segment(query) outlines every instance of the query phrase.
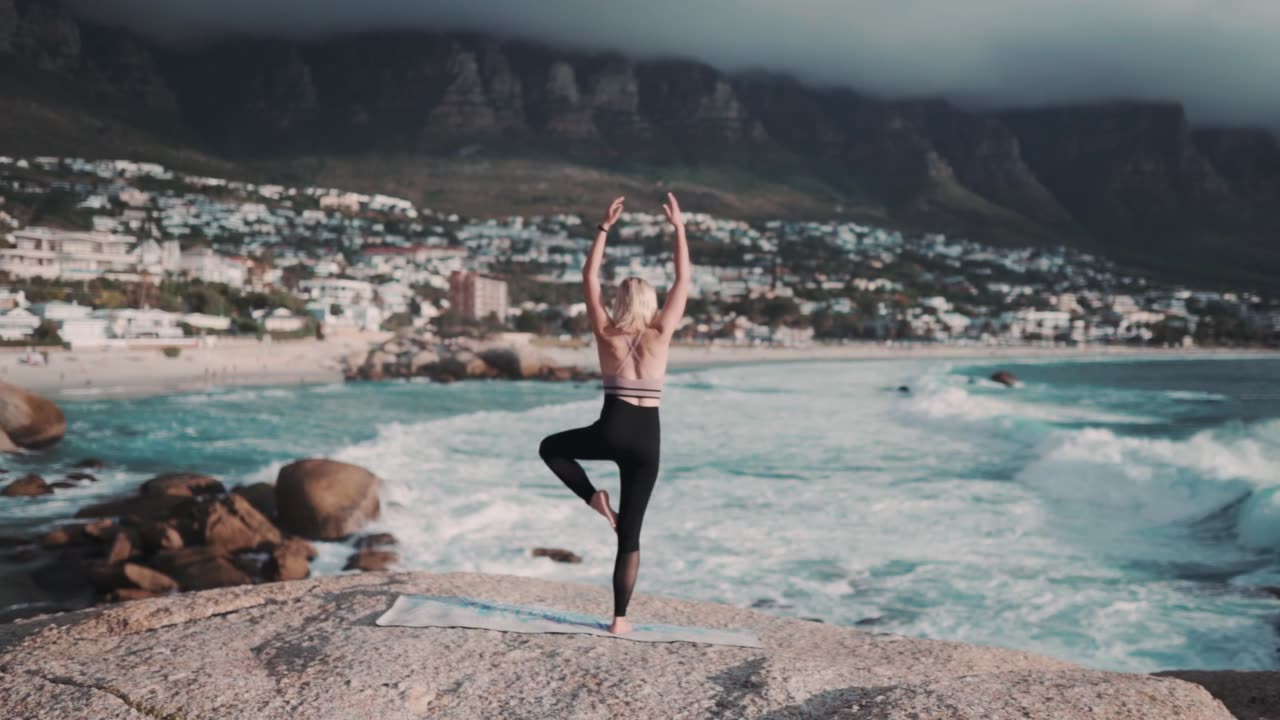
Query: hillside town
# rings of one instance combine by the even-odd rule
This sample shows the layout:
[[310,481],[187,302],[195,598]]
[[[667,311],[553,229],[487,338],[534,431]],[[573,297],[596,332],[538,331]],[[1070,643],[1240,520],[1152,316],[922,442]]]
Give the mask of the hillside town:
[[[60,343],[74,348],[200,343],[225,334],[287,337],[414,327],[437,333],[510,330],[569,339],[590,335],[579,285],[595,217],[572,214],[477,219],[415,205],[401,198],[329,188],[261,184],[181,173],[154,163],[57,157],[0,158],[0,342],[7,344]],[[1006,345],[1030,343],[1192,345],[1280,343],[1280,300],[1244,290],[1196,289],[1157,281],[1098,256],[1063,247],[998,247],[938,234],[912,235],[856,222],[744,221],[692,212],[687,217],[694,271],[690,304],[678,337],[682,342],[797,347],[816,343],[883,340]],[[639,275],[663,292],[672,279],[671,234],[661,213],[625,213],[607,245],[606,280]]]

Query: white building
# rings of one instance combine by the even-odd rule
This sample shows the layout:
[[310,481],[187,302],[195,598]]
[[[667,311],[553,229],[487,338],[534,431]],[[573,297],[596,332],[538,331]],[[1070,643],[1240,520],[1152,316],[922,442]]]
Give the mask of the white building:
[[129,252],[136,241],[132,236],[100,232],[69,231],[42,227],[31,227],[12,232],[11,238],[15,248],[0,249],[0,269],[19,277],[37,277],[86,280],[104,276],[125,280],[137,280],[135,257]]
[[338,304],[344,307],[372,301],[374,296],[374,288],[372,284],[366,281],[336,278],[315,278],[301,281],[300,288],[311,300],[328,304]]
[[26,309],[20,307],[16,307],[0,315],[0,340],[10,341],[23,340],[31,338],[35,330],[41,324],[41,319]]
[[117,309],[95,311],[92,316],[107,320],[109,336],[117,338],[125,339],[148,338],[181,338],[185,336],[179,324],[182,319],[181,314],[154,309]]
[[264,329],[268,332],[279,332],[284,333],[301,331],[306,325],[307,318],[295,315],[286,308],[280,307],[272,311],[263,321]]
[[231,323],[231,317],[211,315],[200,313],[189,313],[182,317],[182,321],[195,329],[200,330],[220,332],[224,332],[230,329]]
[[190,277],[199,279],[208,283],[220,283],[239,288],[244,286],[247,274],[245,266],[231,258],[217,254],[208,247],[198,246],[181,252],[180,267],[182,272]]

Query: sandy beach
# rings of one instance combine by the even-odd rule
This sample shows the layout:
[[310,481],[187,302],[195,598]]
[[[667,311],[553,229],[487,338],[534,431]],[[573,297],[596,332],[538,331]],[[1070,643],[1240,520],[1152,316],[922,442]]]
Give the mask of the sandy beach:
[[211,347],[183,348],[177,357],[168,357],[159,349],[107,349],[79,350],[47,349],[47,365],[25,363],[26,348],[12,348],[0,354],[0,380],[52,398],[69,398],[143,396],[195,391],[232,386],[305,384],[342,381],[341,358],[355,351],[367,348],[370,343],[386,334],[345,336],[319,341],[312,339],[266,342],[254,340],[223,340]]
[[[391,336],[384,332],[328,338],[267,342],[252,340],[222,340],[213,347],[184,348],[178,357],[166,357],[159,349],[47,350],[47,365],[25,363],[26,348],[12,348],[0,353],[0,380],[52,397],[71,398],[140,396],[207,390],[223,387],[304,384],[342,382],[342,358]],[[1172,349],[1111,346],[1063,347],[1017,346],[971,346],[901,343],[862,343],[794,348],[673,345],[669,365],[672,370],[704,365],[829,360],[1080,358],[1102,357],[1173,358],[1280,355],[1274,350],[1207,349]],[[535,340],[535,345],[557,364],[595,368],[598,361],[594,344],[576,345]]]

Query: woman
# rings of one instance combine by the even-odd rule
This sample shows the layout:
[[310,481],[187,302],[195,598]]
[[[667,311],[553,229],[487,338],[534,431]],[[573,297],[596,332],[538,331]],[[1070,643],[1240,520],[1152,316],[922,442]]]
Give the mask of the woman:
[[[617,553],[613,574],[614,618],[609,631],[621,634],[633,629],[625,614],[639,568],[639,534],[646,507],[657,477],[660,445],[659,404],[670,342],[684,312],[690,284],[690,265],[683,217],[675,197],[668,193],[664,210],[675,231],[675,280],[660,311],[654,288],[642,278],[630,277],[620,283],[610,312],[605,312],[598,275],[608,233],[623,211],[623,197],[615,198],[600,224],[582,274],[587,311],[596,340],[604,387],[604,403],[599,417],[592,425],[551,435],[541,441],[540,454],[549,467],[574,493],[607,519],[617,535]],[[619,466],[621,495],[617,513],[610,508],[607,491],[595,489],[577,460],[612,460]]]

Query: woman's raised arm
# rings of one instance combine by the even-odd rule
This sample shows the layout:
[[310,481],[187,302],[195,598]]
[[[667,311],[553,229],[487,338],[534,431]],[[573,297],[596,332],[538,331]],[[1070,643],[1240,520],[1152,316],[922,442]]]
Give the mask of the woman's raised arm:
[[604,219],[597,227],[597,231],[583,270],[583,281],[584,295],[587,312],[593,331],[597,336],[602,335],[608,324],[608,316],[603,304],[599,276],[599,271],[609,230],[617,221],[623,210],[624,197],[620,197],[614,199],[605,213]]
[[676,198],[672,193],[667,193],[668,202],[662,206],[675,231],[674,263],[675,267],[675,279],[668,293],[659,316],[658,325],[661,332],[668,338],[673,335],[683,317],[691,283],[691,268],[684,219]]

